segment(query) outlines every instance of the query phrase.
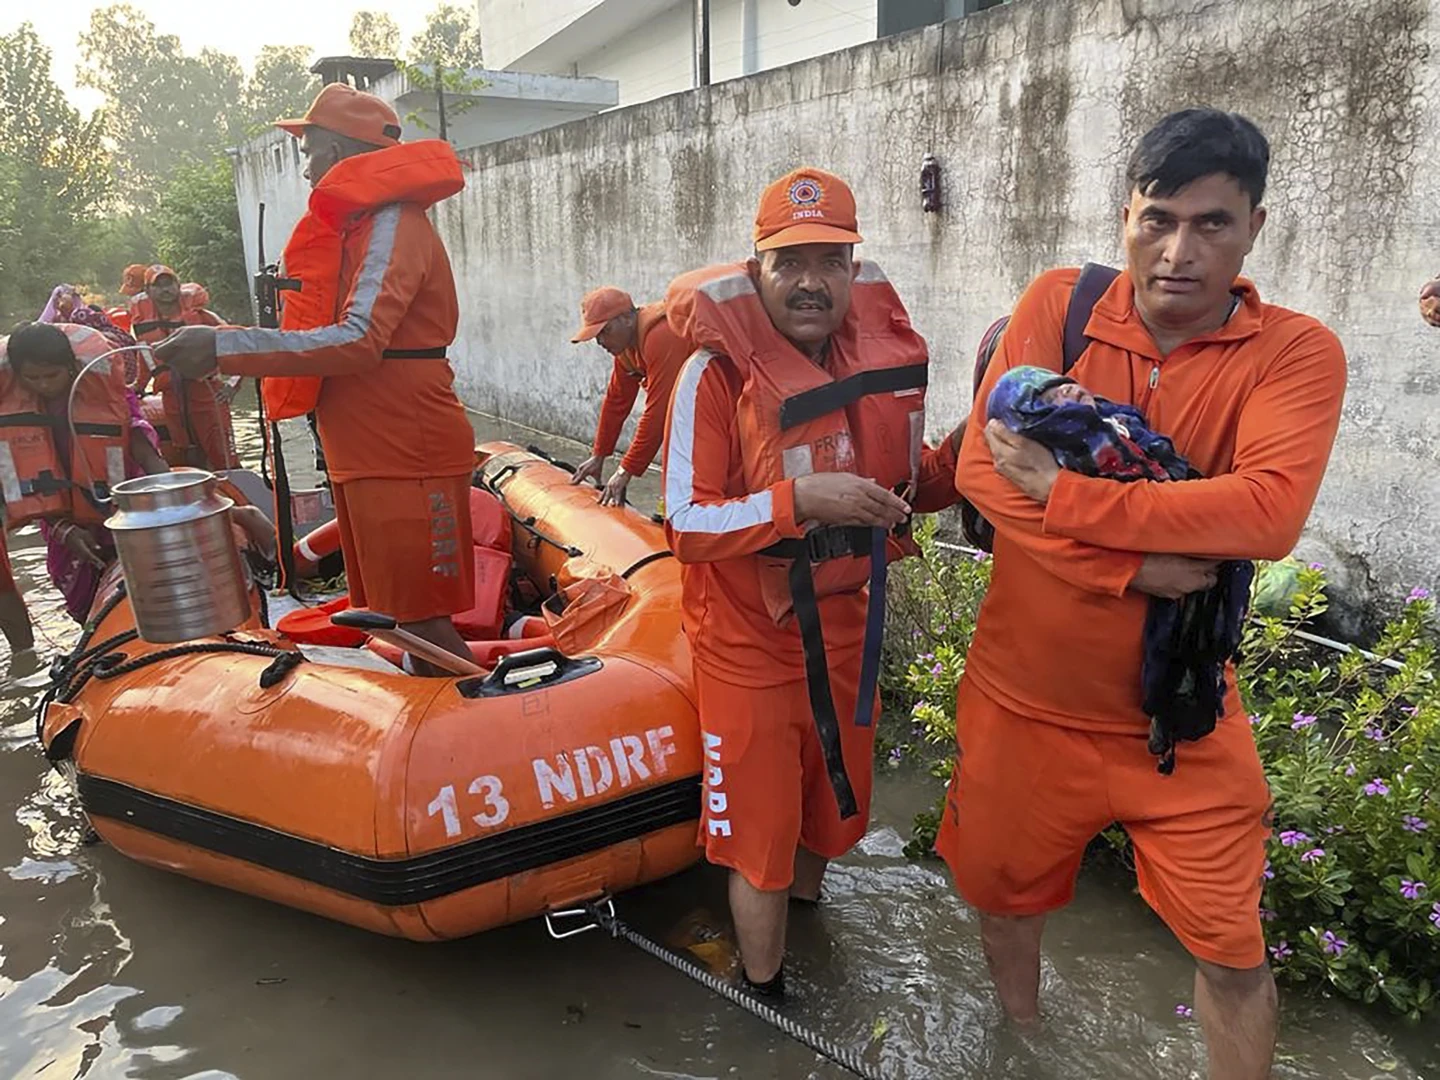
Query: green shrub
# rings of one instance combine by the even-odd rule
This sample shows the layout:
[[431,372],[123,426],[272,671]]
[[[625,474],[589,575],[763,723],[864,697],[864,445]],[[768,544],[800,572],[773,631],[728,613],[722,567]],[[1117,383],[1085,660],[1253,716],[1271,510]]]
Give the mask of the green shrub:
[[[1303,629],[1326,610],[1324,570],[1285,565],[1280,589],[1290,602],[1283,615],[1271,599],[1248,620],[1238,678],[1274,798],[1274,820],[1261,912],[1273,965],[1281,978],[1300,983],[1326,983],[1348,997],[1384,1005],[1414,1018],[1435,1007],[1440,959],[1440,685],[1433,626],[1434,603],[1426,590],[1416,589],[1370,651],[1339,654],[1308,640]],[[933,528],[920,533],[925,559],[897,571],[892,594],[891,645],[886,678],[893,703],[908,708],[913,733],[896,747],[901,754],[926,746],[946,749],[930,766],[937,777],[948,777],[955,729],[954,701],[978,607],[989,579],[989,563],[936,550]],[[930,853],[939,813],[919,814],[908,851],[915,856]],[[1124,859],[1129,843],[1119,828],[1105,832],[1110,849]],[[1260,588],[1277,579],[1261,572]]]

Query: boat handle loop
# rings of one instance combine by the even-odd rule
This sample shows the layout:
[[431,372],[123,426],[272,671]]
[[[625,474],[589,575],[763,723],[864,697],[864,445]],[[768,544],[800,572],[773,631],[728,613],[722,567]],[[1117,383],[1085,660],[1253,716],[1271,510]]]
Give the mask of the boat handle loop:
[[[613,900],[607,897],[581,908],[560,909],[546,912],[544,917],[547,930],[553,939],[561,940],[598,929],[602,926],[602,921],[596,916],[596,908],[612,921],[615,916]],[[577,919],[584,920],[581,924],[562,929],[565,922]]]

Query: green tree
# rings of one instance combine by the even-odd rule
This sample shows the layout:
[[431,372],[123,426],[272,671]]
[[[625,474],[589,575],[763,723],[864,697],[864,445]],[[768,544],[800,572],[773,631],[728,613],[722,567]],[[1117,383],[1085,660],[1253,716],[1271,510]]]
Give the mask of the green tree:
[[125,3],[94,10],[80,41],[85,62],[80,71],[80,84],[102,91],[106,98],[107,133],[115,147],[116,173],[124,200],[140,207],[152,207],[162,178],[180,163],[205,160],[244,138],[246,123],[242,107],[244,75],[235,57],[208,48],[193,56],[185,53],[175,35],[160,35],[144,13]]
[[482,53],[480,35],[472,7],[441,4],[427,16],[424,29],[411,40],[408,59],[412,65],[441,65],[446,68],[468,69],[482,66]]
[[277,120],[303,115],[320,87],[319,78],[309,71],[312,50],[305,46],[282,46],[266,45],[259,51],[245,94],[245,107],[248,117],[248,129],[252,133],[262,130]]
[[207,285],[214,310],[229,318],[248,322],[249,290],[232,168],[224,158],[213,158],[209,161],[183,164],[171,171],[160,193],[155,220],[158,259],[174,268],[182,281],[198,281]]
[[87,233],[92,230],[109,194],[109,167],[103,139],[103,116],[82,119],[51,76],[51,51],[41,43],[31,23],[0,37],[0,316],[7,321],[35,317],[53,286],[62,280],[84,277]]
[[401,36],[398,26],[387,13],[360,10],[353,16],[349,33],[349,40],[352,54],[358,57],[381,58],[394,58],[400,55]]

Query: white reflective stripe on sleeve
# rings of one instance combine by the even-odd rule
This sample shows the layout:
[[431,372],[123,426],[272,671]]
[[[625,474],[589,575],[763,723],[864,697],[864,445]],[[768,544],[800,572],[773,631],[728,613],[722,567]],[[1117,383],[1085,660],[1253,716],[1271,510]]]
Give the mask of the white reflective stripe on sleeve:
[[693,502],[695,410],[699,384],[714,354],[706,350],[699,350],[686,363],[674,392],[665,473],[665,504],[669,523],[676,531],[702,533],[730,533],[773,522],[773,501],[769,491],[757,493],[716,505],[698,505]]
[[722,303],[744,295],[754,294],[756,290],[752,281],[748,274],[739,272],[708,281],[698,286],[698,290],[717,303]]
[[125,448],[113,445],[105,447],[106,455],[106,462],[107,484],[112,489],[126,479]]
[[374,215],[369,243],[353,291],[353,300],[342,322],[310,330],[289,331],[259,328],[228,331],[216,335],[216,354],[221,357],[276,353],[300,353],[352,344],[363,339],[371,330],[374,307],[392,258],[402,207],[397,203],[383,208]]

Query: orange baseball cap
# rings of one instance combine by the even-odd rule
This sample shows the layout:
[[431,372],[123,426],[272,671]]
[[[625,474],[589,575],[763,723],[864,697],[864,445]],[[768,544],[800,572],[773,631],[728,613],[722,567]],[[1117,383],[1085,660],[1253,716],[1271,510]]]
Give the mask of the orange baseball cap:
[[581,301],[582,323],[576,334],[572,339],[572,343],[580,343],[594,339],[612,319],[630,312],[636,308],[629,294],[614,286],[604,286],[587,293]]
[[278,121],[275,126],[298,138],[302,137],[307,126],[317,126],[377,147],[390,147],[400,143],[401,130],[399,118],[394,109],[381,98],[358,90],[344,83],[330,83],[321,90],[303,118]]
[[162,264],[155,264],[146,268],[144,275],[144,285],[148,287],[161,277],[167,275],[178,280],[178,276],[172,268]]
[[763,251],[809,243],[861,243],[863,238],[857,232],[857,215],[855,199],[849,186],[837,176],[822,170],[807,167],[793,171],[770,185],[762,193],[755,223],[754,238],[756,250]]
[[145,279],[146,267],[142,264],[129,264],[124,269],[119,290],[124,295],[131,296],[143,290],[145,286]]

